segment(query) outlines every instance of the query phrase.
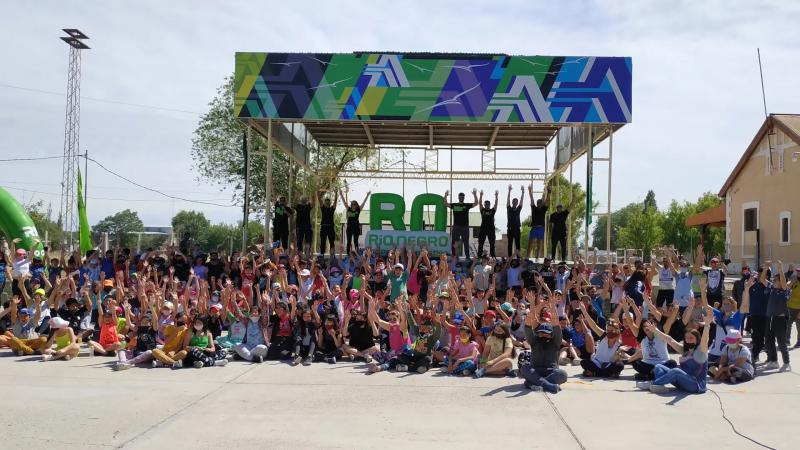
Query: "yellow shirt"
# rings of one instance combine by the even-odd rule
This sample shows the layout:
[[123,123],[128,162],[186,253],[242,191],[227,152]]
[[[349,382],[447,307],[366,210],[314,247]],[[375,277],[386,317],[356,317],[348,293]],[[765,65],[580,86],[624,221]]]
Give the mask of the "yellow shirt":
[[164,331],[165,343],[163,349],[164,353],[175,352],[181,347],[184,340],[185,334],[188,329],[185,325],[180,327],[173,325],[166,325]]
[[796,282],[792,290],[788,304],[788,307],[792,309],[800,309],[800,282]]

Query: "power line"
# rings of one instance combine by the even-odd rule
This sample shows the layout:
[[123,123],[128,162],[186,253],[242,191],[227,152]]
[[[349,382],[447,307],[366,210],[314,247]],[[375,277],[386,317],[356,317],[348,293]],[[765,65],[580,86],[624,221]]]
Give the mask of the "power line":
[[202,204],[221,207],[240,207],[240,205],[231,204],[225,205],[217,203],[193,200],[167,194],[159,190],[147,187],[132,180],[122,175],[107,168],[102,164],[96,160],[90,157],[86,158],[88,159],[105,171],[129,183],[137,186],[143,189],[156,193],[165,197],[186,202]]
[[[188,110],[150,105],[133,103],[115,100],[82,96],[81,95],[81,100],[85,100],[111,104],[116,104],[140,108],[180,113],[198,115],[202,115],[202,113]],[[0,83],[0,87],[38,93],[52,95],[65,96],[64,93],[20,86],[13,85],[4,83]]]
[[0,162],[27,161],[47,160],[52,159],[59,159],[63,158],[63,155],[57,155],[59,156],[40,157],[18,158],[16,158],[0,159]]
[[[123,198],[95,197],[93,196],[88,196],[87,198],[93,200],[121,201],[140,202],[156,202],[169,203],[173,200],[145,199]],[[60,193],[48,192],[25,188],[24,187],[2,186],[3,188],[25,192],[54,196],[60,196]],[[202,200],[194,200],[197,201],[214,201],[218,199],[204,199]],[[224,200],[223,198],[218,200]]]

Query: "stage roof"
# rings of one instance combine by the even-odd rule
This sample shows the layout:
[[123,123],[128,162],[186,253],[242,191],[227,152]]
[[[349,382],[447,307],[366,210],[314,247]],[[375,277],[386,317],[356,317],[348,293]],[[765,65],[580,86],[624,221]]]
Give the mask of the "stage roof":
[[302,123],[320,145],[534,147],[545,147],[562,127],[598,125],[602,128],[618,128],[631,121],[631,59],[627,57],[577,57],[431,53],[359,53],[344,54],[300,53],[236,53],[234,112],[238,118],[247,122],[264,134],[269,120],[279,123]]

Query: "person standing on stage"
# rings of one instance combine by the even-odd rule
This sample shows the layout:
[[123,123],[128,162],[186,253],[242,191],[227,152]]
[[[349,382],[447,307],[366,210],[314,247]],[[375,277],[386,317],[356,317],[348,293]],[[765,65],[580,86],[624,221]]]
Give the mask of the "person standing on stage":
[[573,208],[574,196],[568,208],[564,209],[562,204],[558,204],[556,207],[556,211],[550,215],[549,225],[550,223],[549,235],[551,239],[551,259],[555,259],[557,245],[560,244],[561,261],[566,261],[567,253],[566,245],[567,237],[567,222],[571,208]]
[[534,249],[534,258],[537,259],[544,256],[544,235],[546,214],[549,206],[549,194],[552,189],[548,186],[542,198],[534,202],[533,200],[532,183],[528,188],[529,195],[531,199],[531,228],[528,243],[526,247],[526,258],[530,257],[532,244]]
[[[335,189],[333,192],[333,201],[330,197],[326,197],[320,204],[321,219],[319,232],[320,244],[320,255],[323,259],[329,244],[331,255],[334,255],[335,251],[335,230],[334,219],[336,204],[338,200],[338,194]],[[317,200],[319,203],[319,192],[318,194]]]
[[286,204],[286,200],[285,196],[280,196],[274,207],[273,226],[273,241],[280,241],[281,245],[284,249],[288,249],[289,245],[289,215],[295,211]]
[[305,254],[310,254],[311,252],[312,235],[311,212],[313,210],[314,206],[313,202],[310,202],[306,196],[301,196],[298,203],[295,205],[294,210],[296,215],[295,219],[296,231],[296,245],[298,252]]
[[453,249],[453,254],[457,256],[459,243],[463,245],[464,254],[465,258],[469,259],[469,218],[468,216],[469,210],[479,204],[477,193],[477,189],[472,189],[474,200],[471,204],[464,203],[465,193],[458,193],[459,203],[448,203],[449,190],[446,191],[444,197],[445,205],[453,210],[453,220],[451,234]]
[[355,200],[348,202],[347,196],[349,192],[349,187],[345,183],[345,189],[344,193],[341,193],[343,202],[346,209],[346,244],[346,250],[349,255],[352,243],[354,250],[358,251],[358,241],[361,233],[360,214],[364,207],[372,191],[368,191],[364,199],[360,204]]
[[493,259],[495,256],[495,243],[496,239],[494,218],[496,213],[499,194],[497,190],[495,192],[494,205],[490,207],[490,201],[483,201],[483,191],[481,190],[479,199],[481,218],[481,223],[479,233],[478,257],[484,255],[483,244],[488,237],[489,243],[490,255]]
[[508,185],[507,204],[507,241],[508,239],[507,255],[510,257],[515,254],[511,251],[515,250],[517,255],[519,255],[520,249],[520,227],[521,229],[520,215],[524,201],[524,186],[521,187],[521,194],[520,198],[511,200],[510,196],[512,190],[512,186]]

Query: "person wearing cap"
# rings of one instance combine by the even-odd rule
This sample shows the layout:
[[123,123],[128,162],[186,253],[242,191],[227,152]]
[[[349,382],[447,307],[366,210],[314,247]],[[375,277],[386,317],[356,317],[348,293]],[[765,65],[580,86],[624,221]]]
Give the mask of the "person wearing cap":
[[531,199],[531,227],[529,235],[529,239],[526,248],[526,258],[530,258],[532,246],[534,251],[532,256],[535,260],[542,257],[545,252],[544,247],[544,233],[546,221],[546,216],[549,205],[549,195],[551,191],[551,187],[547,186],[542,198],[533,202],[533,187],[532,183],[528,187],[528,192]]
[[48,338],[38,336],[37,324],[41,314],[41,303],[36,303],[34,312],[29,308],[18,308],[19,298],[15,296],[10,303],[10,309],[9,313],[12,326],[12,331],[13,335],[10,339],[9,346],[18,356],[31,355],[44,348]]
[[535,306],[534,311],[526,317],[525,331],[527,340],[531,348],[530,363],[520,367],[520,375],[525,379],[524,387],[534,390],[543,389],[548,392],[555,394],[560,390],[560,385],[566,382],[568,376],[565,370],[559,369],[558,360],[562,337],[562,331],[560,325],[541,320],[543,316],[543,308],[548,305],[550,310],[554,313],[557,309],[554,299],[551,298],[549,304],[542,302]]
[[124,337],[118,333],[118,318],[119,312],[115,300],[110,300],[104,308],[101,301],[98,305],[98,313],[101,319],[99,339],[97,341],[93,340],[89,340],[88,344],[90,350],[90,354],[94,354],[104,356],[116,356],[117,351],[125,347],[123,341]]
[[458,193],[458,203],[449,203],[448,200],[450,192],[447,190],[444,195],[445,207],[452,208],[453,222],[451,230],[451,236],[454,256],[459,256],[459,247],[463,246],[463,255],[466,259],[470,259],[469,248],[469,210],[479,204],[477,193],[477,189],[473,189],[472,192],[474,200],[472,203],[465,203],[465,193]]
[[752,362],[750,350],[742,344],[742,337],[739,330],[731,329],[724,338],[725,345],[725,349],[720,357],[718,365],[710,368],[709,371],[716,380],[734,384],[749,381],[753,379],[755,374],[755,370]]
[[[59,317],[55,317],[50,322],[50,327],[52,331],[49,338],[42,351],[42,360],[47,361],[63,359],[67,361],[77,356],[80,350],[75,333],[70,326],[69,322]],[[52,348],[55,343],[55,349]]]
[[[400,262],[395,262],[391,273],[388,277],[389,286],[391,287],[389,300],[392,304],[399,298],[407,294],[407,284],[409,275],[404,266]],[[397,255],[395,252],[395,261],[397,260]]]

